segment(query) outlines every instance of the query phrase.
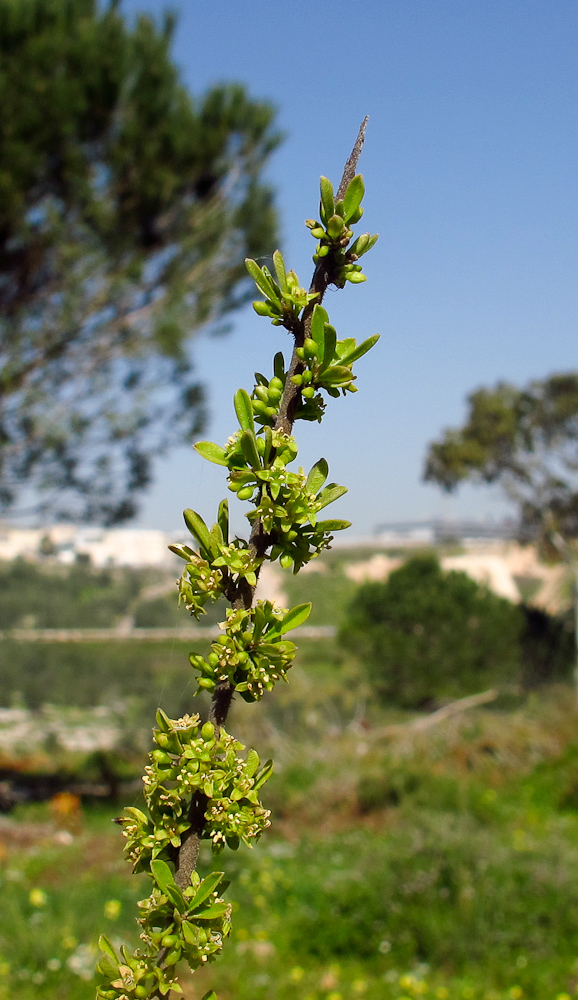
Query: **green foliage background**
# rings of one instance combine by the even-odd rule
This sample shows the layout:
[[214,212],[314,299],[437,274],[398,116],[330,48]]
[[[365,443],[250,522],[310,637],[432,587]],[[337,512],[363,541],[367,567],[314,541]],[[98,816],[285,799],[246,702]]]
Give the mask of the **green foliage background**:
[[368,583],[362,586],[353,600],[341,631],[341,638],[349,650],[362,658],[375,689],[384,700],[390,699],[396,704],[415,707],[437,697],[455,697],[480,690],[492,684],[516,680],[520,672],[520,638],[524,620],[518,608],[472,581],[466,574],[453,571],[444,574],[435,556],[418,555],[390,574],[386,583]]

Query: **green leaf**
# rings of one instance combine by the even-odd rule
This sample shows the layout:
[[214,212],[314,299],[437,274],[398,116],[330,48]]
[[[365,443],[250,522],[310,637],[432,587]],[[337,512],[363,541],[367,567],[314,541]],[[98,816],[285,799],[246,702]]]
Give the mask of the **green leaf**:
[[377,342],[380,338],[380,334],[376,334],[364,341],[362,343],[346,354],[340,359],[340,363],[343,365],[349,366],[369,351]]
[[365,191],[364,183],[362,175],[358,173],[349,183],[344,198],[344,218],[347,223],[356,212],[360,205],[364,195]]
[[128,806],[130,807],[125,807],[124,812],[125,813],[131,816],[139,822],[144,825],[148,823],[148,818],[141,810],[136,807]]
[[184,519],[189,531],[207,551],[211,551],[211,542],[209,530],[203,519],[196,512],[191,509],[184,510]]
[[334,358],[337,338],[335,329],[329,324],[325,324],[324,329],[324,336],[322,360],[322,371],[329,366]]
[[104,934],[99,937],[99,946],[100,950],[116,963],[116,970],[118,970],[118,966],[119,962],[114,948],[112,944],[109,940]]
[[307,478],[306,485],[308,492],[317,494],[327,479],[328,473],[328,462],[322,457],[311,469]]
[[280,251],[276,250],[273,254],[273,261],[278,282],[280,289],[285,294],[288,290],[288,286],[284,261]]
[[102,954],[97,965],[97,971],[111,980],[116,980],[119,975],[119,965],[118,961],[114,961],[106,954]]
[[151,872],[161,891],[182,914],[186,911],[186,902],[184,897],[180,890],[175,884],[173,874],[169,866],[162,860],[156,859],[150,863]]
[[198,930],[189,922],[185,920],[181,926],[182,933],[185,940],[187,944],[194,945],[198,943]]
[[212,990],[210,990],[200,999],[203,1000],[218,1000],[216,993]]
[[263,462],[264,468],[268,466],[273,446],[273,440],[271,427],[267,426],[264,434],[265,446],[263,454]]
[[175,887],[174,876],[172,871],[167,863],[161,860],[155,860],[150,863],[151,872],[158,886],[165,895],[169,895],[167,891],[169,887]]
[[347,367],[340,365],[330,366],[321,376],[321,380],[323,384],[337,385],[349,382],[355,379],[350,369]]
[[284,634],[288,631],[297,627],[307,620],[311,611],[311,601],[297,606],[289,611],[283,618],[276,629],[280,634]]
[[253,791],[256,791],[261,788],[264,783],[268,780],[272,773],[273,769],[273,764],[272,760],[268,760],[264,766],[259,774],[258,774],[253,787]]
[[253,279],[258,288],[263,292],[265,296],[273,301],[277,306],[281,304],[277,291],[272,281],[265,275],[254,259],[246,258],[245,263],[247,270]]
[[321,505],[318,509],[322,509],[339,498],[347,492],[347,488],[336,484],[330,484],[318,494],[316,502]]
[[274,369],[274,375],[282,380],[284,376],[285,372],[284,361],[284,357],[282,352],[277,352],[274,357],[274,361],[273,365]]
[[242,430],[254,430],[254,424],[252,406],[250,398],[247,392],[241,388],[235,393],[234,400],[234,406],[240,426]]
[[185,899],[182,893],[175,883],[173,874],[169,866],[162,860],[156,859],[150,863],[151,872],[161,891],[179,911],[180,913],[184,913],[187,907]]
[[168,733],[172,732],[172,726],[171,721],[163,710],[159,708],[156,714],[156,720],[158,728],[164,733]]
[[223,916],[227,911],[230,905],[222,901],[221,903],[215,903],[206,909],[199,912],[195,913],[195,920],[212,920]]
[[183,559],[188,562],[195,555],[194,551],[187,546],[183,545],[169,545],[168,548],[179,557]]
[[253,777],[256,772],[258,768],[260,763],[260,759],[258,754],[256,750],[250,749],[247,755],[246,762],[246,771],[249,777]]
[[339,530],[343,530],[351,526],[351,522],[344,520],[327,520],[318,522],[317,527],[317,531],[330,532]]
[[[276,641],[266,641],[259,644],[257,651],[258,654],[262,654],[266,659],[271,660],[279,657],[280,651]],[[265,638],[266,640],[280,636],[279,623],[278,623],[267,631]]]
[[225,544],[228,544],[229,528],[229,510],[228,501],[225,499],[220,502],[218,510],[218,516],[217,520],[222,532]]
[[310,331],[310,336],[318,346],[320,355],[323,356],[324,342],[324,336],[325,324],[328,323],[328,315],[325,309],[320,305],[315,305],[312,313]]
[[212,525],[210,530],[210,534],[219,549],[224,542],[225,541],[223,535],[222,530],[218,522]]
[[253,430],[245,430],[241,437],[241,447],[244,456],[249,465],[253,468],[261,468],[261,462],[257,447],[257,443],[255,434]]
[[218,465],[227,466],[227,461],[224,449],[215,443],[207,441],[196,442],[194,446],[195,450],[204,458]]
[[213,872],[202,881],[193,897],[189,900],[188,905],[189,910],[193,910],[202,904],[215,890],[224,877],[224,872]]
[[320,199],[321,203],[320,207],[322,220],[327,226],[328,221],[334,214],[334,198],[333,187],[329,179],[321,175],[320,182]]

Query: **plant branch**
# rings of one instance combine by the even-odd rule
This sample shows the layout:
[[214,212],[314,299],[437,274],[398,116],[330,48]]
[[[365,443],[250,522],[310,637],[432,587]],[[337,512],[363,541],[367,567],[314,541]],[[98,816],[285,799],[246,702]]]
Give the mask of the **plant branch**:
[[[316,297],[305,310],[303,317],[297,328],[293,330],[294,342],[293,351],[274,429],[289,434],[292,430],[298,405],[301,398],[301,388],[291,381],[292,376],[305,370],[296,352],[309,334],[314,305],[320,304],[329,285],[336,281],[337,275],[332,255],[328,254],[316,264],[309,291],[316,293]],[[185,889],[189,885],[192,872],[196,868],[203,828],[203,814],[198,818],[198,803],[193,799],[190,813],[191,827],[181,844],[177,857],[175,880],[180,889]],[[209,719],[218,729],[225,724],[233,698],[234,688],[228,680],[217,685],[213,695]],[[356,171],[363,145],[368,118],[364,117],[353,150],[345,165],[336,198],[341,199]],[[271,543],[268,535],[263,529],[261,521],[257,520],[253,526],[249,540],[249,550],[254,557],[262,558]],[[250,586],[242,577],[230,599],[234,608],[252,608],[256,587]]]

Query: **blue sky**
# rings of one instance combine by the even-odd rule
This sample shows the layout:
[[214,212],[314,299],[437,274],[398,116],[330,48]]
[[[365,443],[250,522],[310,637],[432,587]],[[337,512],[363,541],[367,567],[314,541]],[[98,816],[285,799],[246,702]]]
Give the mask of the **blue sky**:
[[[420,479],[427,443],[465,415],[465,396],[475,388],[504,378],[518,383],[577,367],[578,283],[577,59],[578,5],[574,0],[356,0],[321,3],[288,0],[284,3],[182,0],[173,53],[191,90],[198,93],[217,81],[240,80],[254,96],[273,100],[288,138],[272,160],[269,175],[278,192],[285,256],[307,283],[313,243],[302,222],[316,213],[319,174],[338,180],[363,115],[371,116],[361,166],[368,189],[364,222],[381,239],[366,261],[367,284],[328,294],[327,306],[340,336],[383,335],[377,348],[357,365],[359,393],[332,404],[322,427],[299,425],[300,457],[307,467],[321,455],[329,460],[331,476],[350,490],[333,510],[355,522],[351,533],[367,535],[379,521],[446,515],[499,516],[506,508],[497,491],[467,488],[450,501]],[[234,334],[220,339],[200,338],[196,351],[198,372],[208,387],[211,420],[206,436],[223,443],[235,425],[231,396],[240,384],[250,389],[255,368],[267,370],[273,351],[288,347],[286,336],[248,309],[234,318]],[[209,519],[225,489],[221,470],[205,463],[189,449],[179,449],[158,465],[156,483],[143,504],[139,525],[171,529],[179,525],[182,507],[192,506]],[[124,0],[127,15],[141,9],[160,14],[165,5],[157,0]]]

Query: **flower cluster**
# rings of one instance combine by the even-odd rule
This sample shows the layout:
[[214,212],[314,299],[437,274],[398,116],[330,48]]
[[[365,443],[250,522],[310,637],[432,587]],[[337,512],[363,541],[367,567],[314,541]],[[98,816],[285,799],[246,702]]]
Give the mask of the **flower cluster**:
[[126,852],[136,871],[148,871],[153,860],[172,861],[185,833],[190,829],[190,807],[193,796],[200,793],[206,799],[204,837],[212,840],[214,848],[218,850],[226,843],[235,849],[241,840],[250,845],[269,826],[269,814],[259,802],[257,792],[271,774],[272,766],[270,762],[259,769],[260,761],[255,751],[249,751],[246,761],[237,754],[245,748],[222,728],[218,733],[209,721],[202,726],[198,714],[173,721],[160,709],[157,714],[158,729],[153,734],[155,748],[150,755],[143,779],[148,815],[136,807],[127,808],[121,820],[126,841]]
[[312,398],[318,389],[324,389],[333,397],[357,390],[353,383],[356,378],[352,370],[352,364],[370,350],[378,340],[378,335],[374,335],[358,345],[354,338],[347,338],[341,341],[337,340],[335,329],[329,324],[327,312],[321,305],[315,305],[312,314],[310,328],[310,336],[305,339],[303,346],[296,349],[297,354],[304,366],[304,371],[291,377],[291,381],[302,388],[302,394],[309,394]]
[[198,619],[206,611],[204,606],[209,600],[214,601],[223,593],[223,586],[224,580],[222,572],[212,564],[200,557],[187,546],[171,546],[172,550],[187,560],[186,567],[178,581],[179,593],[179,602],[183,602],[186,608]]
[[349,227],[357,223],[363,215],[361,203],[365,191],[362,175],[357,175],[349,182],[343,199],[336,202],[332,185],[328,178],[322,177],[320,183],[320,212],[321,222],[311,219],[306,224],[314,238],[319,241],[313,259],[316,264],[323,260],[330,264],[334,283],[339,287],[344,287],[345,282],[359,283],[366,280],[357,261],[361,256],[372,248],[378,239],[377,235],[363,234],[347,249],[353,234]]
[[253,306],[258,315],[270,317],[274,326],[283,326],[292,331],[299,322],[300,314],[305,307],[319,295],[315,292],[312,293],[301,287],[297,276],[294,271],[286,269],[282,255],[278,249],[272,256],[277,281],[266,266],[261,267],[253,260],[247,259],[246,266],[257,287],[265,295],[265,301],[255,301]]
[[[217,957],[222,949],[224,938],[230,933],[232,906],[221,898],[216,890],[223,877],[223,872],[214,872],[203,880],[193,871],[190,885],[182,891],[176,886],[172,870],[164,861],[152,861],[150,873],[155,883],[150,896],[138,903],[142,945],[131,953],[123,946],[119,957],[110,941],[104,935],[100,939],[101,956],[97,968],[100,983],[97,989],[97,1000],[139,1000],[182,990],[175,978],[175,965],[184,958],[193,970]],[[163,954],[162,968],[158,961],[159,953]]]
[[295,656],[296,648],[294,643],[283,638],[286,632],[302,624],[309,615],[311,607],[310,603],[300,605],[289,611],[276,609],[270,601],[257,601],[252,609],[227,610],[226,622],[221,626],[226,632],[211,644],[211,651],[206,659],[199,654],[191,653],[190,658],[191,665],[202,674],[198,680],[199,688],[211,691],[221,682],[229,681],[246,702],[259,701],[265,691],[270,691],[279,679],[286,679],[286,674]]

